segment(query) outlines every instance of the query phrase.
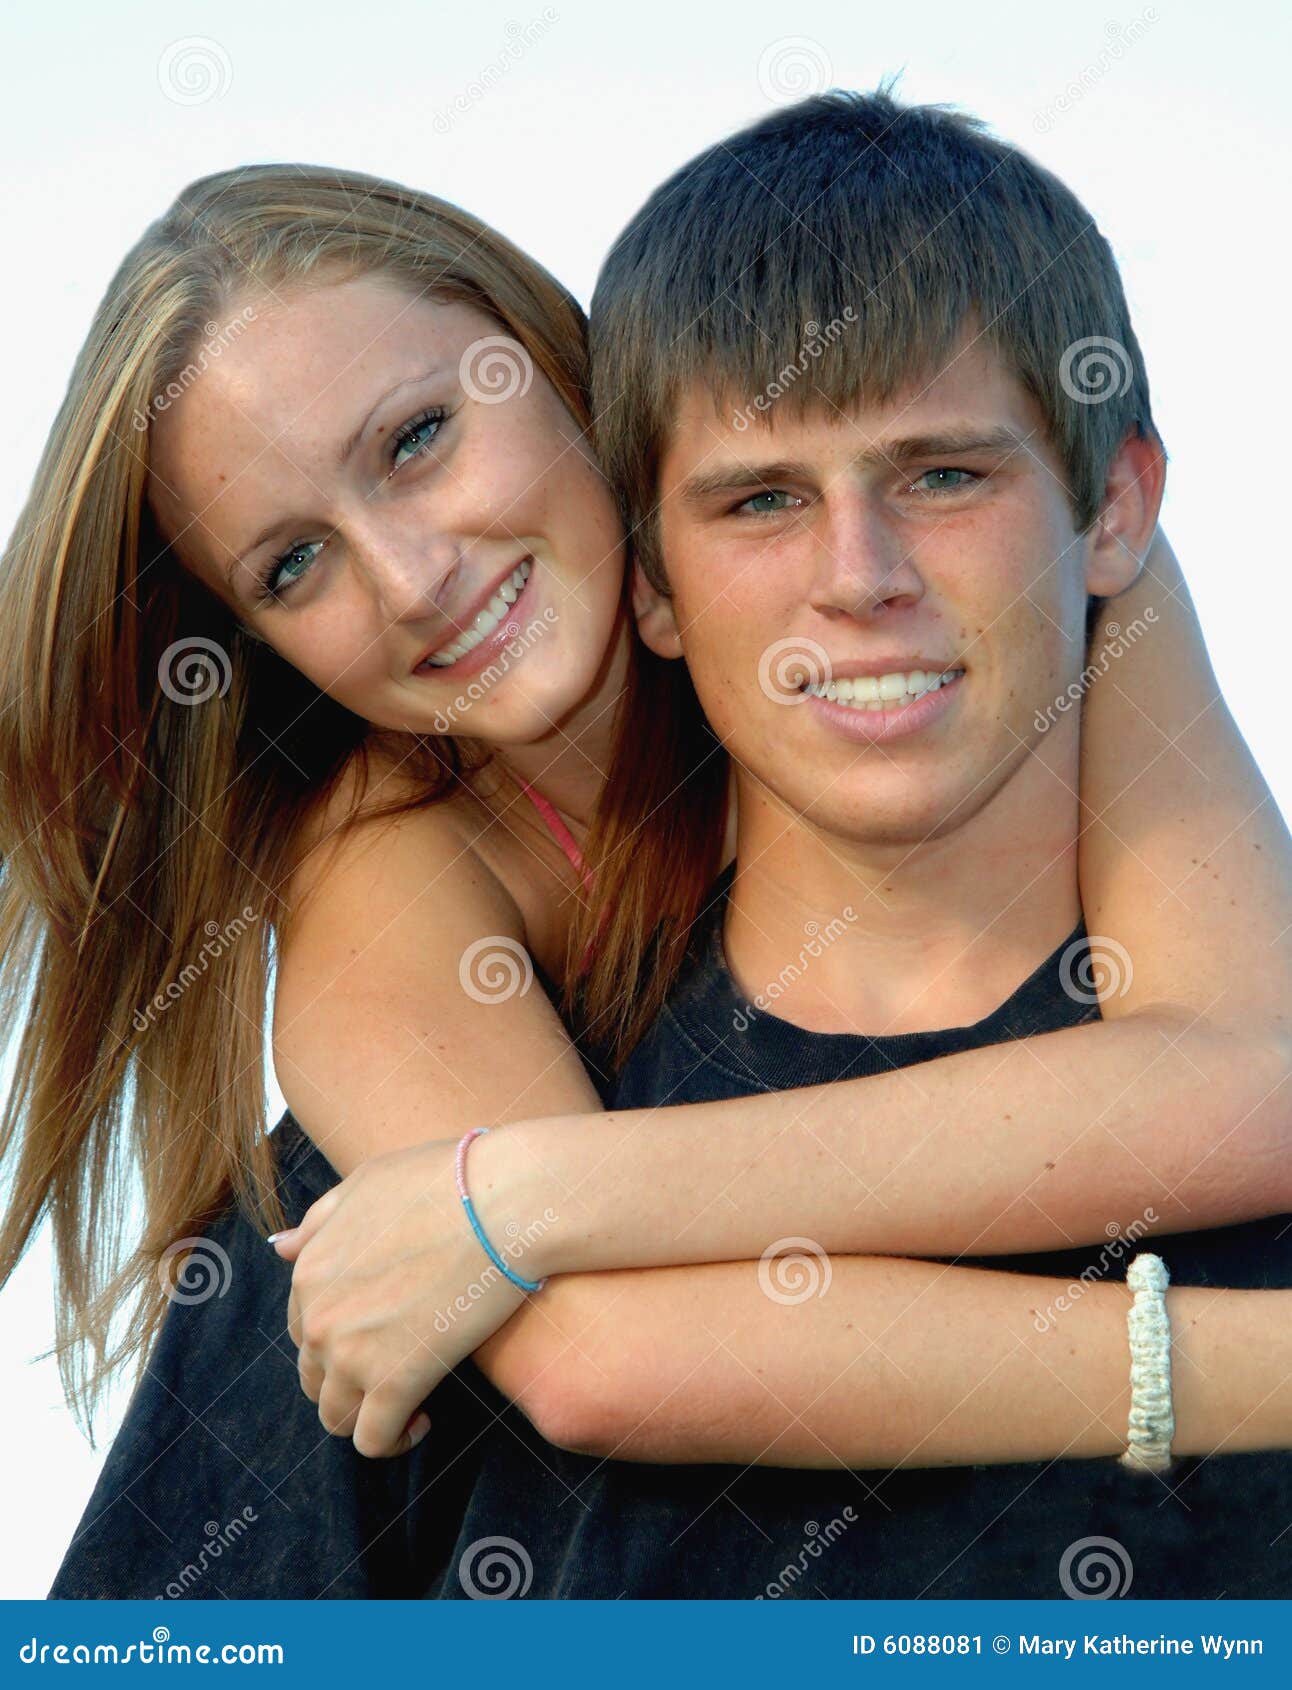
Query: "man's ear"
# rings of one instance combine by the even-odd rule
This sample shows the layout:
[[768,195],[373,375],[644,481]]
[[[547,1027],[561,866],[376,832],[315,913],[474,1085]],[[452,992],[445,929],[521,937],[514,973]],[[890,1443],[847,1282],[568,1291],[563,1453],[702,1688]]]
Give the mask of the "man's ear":
[[645,645],[659,657],[671,659],[682,657],[682,648],[675,617],[672,599],[661,592],[648,580],[640,563],[635,561],[633,565],[632,584],[632,606],[639,633]]
[[1112,597],[1128,588],[1137,578],[1156,529],[1165,483],[1165,454],[1159,439],[1153,433],[1141,438],[1132,432],[1124,438],[1109,467],[1102,507],[1091,530],[1091,543],[1086,562],[1087,593],[1101,597]]

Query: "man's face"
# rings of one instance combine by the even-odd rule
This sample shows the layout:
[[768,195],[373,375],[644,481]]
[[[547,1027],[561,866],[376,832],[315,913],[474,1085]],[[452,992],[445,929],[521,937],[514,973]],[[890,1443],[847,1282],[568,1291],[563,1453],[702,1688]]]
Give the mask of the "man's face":
[[[967,346],[945,371],[882,407],[794,416],[772,405],[769,426],[738,429],[699,388],[686,398],[660,466],[660,536],[680,644],[708,719],[739,764],[788,808],[830,832],[874,843],[908,844],[962,827],[1000,792],[1039,739],[1035,719],[1083,668],[1086,594],[1118,592],[1134,576],[1134,559],[1120,580],[1100,579],[1090,539],[1076,536],[1070,500],[1035,403],[980,342]],[[1069,711],[1050,730],[1075,786],[1077,716]],[[918,697],[911,691],[953,671],[960,674]],[[649,615],[642,632],[660,650],[668,644],[653,636]]]

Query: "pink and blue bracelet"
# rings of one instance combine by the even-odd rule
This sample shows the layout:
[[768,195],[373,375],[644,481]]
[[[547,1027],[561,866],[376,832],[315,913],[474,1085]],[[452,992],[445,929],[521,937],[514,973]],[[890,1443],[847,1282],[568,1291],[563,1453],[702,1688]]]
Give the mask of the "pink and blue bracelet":
[[470,1224],[482,1246],[492,1261],[507,1278],[520,1289],[531,1293],[541,1290],[546,1283],[546,1277],[535,1281],[525,1279],[509,1267],[487,1237],[479,1221],[466,1187],[465,1171],[467,1150],[472,1140],[490,1129],[478,1126],[464,1134],[457,1146],[456,1159],[457,1188]]

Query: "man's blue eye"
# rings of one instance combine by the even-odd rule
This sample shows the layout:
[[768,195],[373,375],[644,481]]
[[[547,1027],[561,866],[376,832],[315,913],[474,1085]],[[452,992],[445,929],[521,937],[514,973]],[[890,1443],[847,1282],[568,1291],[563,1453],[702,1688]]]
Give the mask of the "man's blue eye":
[[928,492],[937,493],[946,491],[963,490],[964,486],[975,479],[971,472],[956,468],[937,468],[922,473],[915,482],[916,487],[932,478],[933,484],[923,489]]
[[769,509],[765,507],[758,509],[753,509],[760,501],[769,500],[788,500],[791,496],[782,490],[769,489],[759,493],[742,502],[738,509],[743,511],[747,510],[753,515],[772,514],[777,514],[786,507],[782,505]]

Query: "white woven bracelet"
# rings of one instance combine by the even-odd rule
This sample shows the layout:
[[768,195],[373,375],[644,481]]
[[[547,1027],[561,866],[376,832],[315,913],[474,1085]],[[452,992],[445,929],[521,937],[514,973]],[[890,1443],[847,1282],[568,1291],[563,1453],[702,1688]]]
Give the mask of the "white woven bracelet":
[[1127,1283],[1135,1295],[1128,1313],[1128,1332],[1131,1361],[1131,1400],[1127,1449],[1119,1458],[1121,1465],[1140,1471],[1162,1472],[1170,1467],[1174,1421],[1171,1396],[1170,1329],[1164,1294],[1170,1279],[1165,1265],[1157,1255],[1145,1253],[1136,1256],[1127,1271]]

